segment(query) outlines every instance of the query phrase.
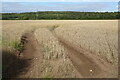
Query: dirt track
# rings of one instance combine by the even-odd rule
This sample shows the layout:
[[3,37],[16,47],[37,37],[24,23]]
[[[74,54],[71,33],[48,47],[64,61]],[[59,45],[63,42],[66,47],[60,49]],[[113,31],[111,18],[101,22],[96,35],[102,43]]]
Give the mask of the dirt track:
[[27,72],[23,72],[23,74],[19,75],[18,76],[18,77],[25,78],[38,78],[38,76],[42,74],[38,73],[42,71],[41,70],[39,66],[41,66],[43,56],[41,52],[40,47],[37,42],[37,41],[34,37],[33,32],[29,32],[27,33],[23,36],[27,37],[27,43],[24,44],[24,50],[21,54],[21,56],[20,54],[21,58],[30,59],[32,59],[31,65],[28,67],[28,71]]
[[[74,66],[77,72],[77,73],[76,77],[79,78],[96,78],[101,77],[101,78],[105,77],[109,78],[107,77],[117,77],[117,76],[114,70],[116,70],[115,67],[110,65],[110,64],[100,60],[100,58],[91,54],[90,52],[86,51],[81,48],[82,49],[78,49],[74,46],[71,45],[73,44],[66,43],[68,42],[56,36],[54,37],[57,37],[60,42],[68,52],[69,53],[68,55]],[[33,32],[29,32],[25,34],[22,36],[26,37],[27,42],[24,45],[24,49],[22,53],[20,54],[20,58],[23,59],[31,60],[30,61],[30,66],[25,68],[28,70],[20,72],[20,74],[15,77],[26,78],[38,78],[43,77],[43,72],[46,66],[48,66],[47,63],[45,67],[45,63],[43,57],[41,49],[41,47],[38,43],[33,34]],[[52,77],[54,77],[53,75]]]
[[69,56],[77,70],[77,72],[78,70],[80,74],[84,77],[92,77],[90,78],[97,76],[101,71],[100,67],[91,59],[82,53],[79,52],[70,46],[65,43],[61,41],[65,47],[66,47],[69,52]]
[[103,60],[98,56],[92,55],[93,54],[89,52],[81,48],[81,50],[79,47],[79,49],[74,46],[66,41],[60,38],[59,37],[60,42],[66,47],[69,52],[69,54],[68,54],[70,58],[73,63],[73,64],[76,68],[79,73],[85,78],[95,78],[110,77],[108,78],[113,77],[118,75],[115,74],[118,74],[114,72],[117,68],[116,66],[116,68],[112,66],[110,66],[112,65]]

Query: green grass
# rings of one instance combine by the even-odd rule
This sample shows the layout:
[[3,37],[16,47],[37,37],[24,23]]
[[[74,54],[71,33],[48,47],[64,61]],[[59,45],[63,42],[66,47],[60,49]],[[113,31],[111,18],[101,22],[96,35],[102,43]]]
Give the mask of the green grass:
[[23,48],[21,44],[19,44],[21,43],[17,41],[13,41],[9,43],[9,46],[15,50],[19,51],[23,50]]
[[10,49],[13,49],[19,51],[23,50],[23,48],[20,42],[16,40],[9,41],[4,38],[3,37],[1,41],[0,39],[0,45],[1,45]]

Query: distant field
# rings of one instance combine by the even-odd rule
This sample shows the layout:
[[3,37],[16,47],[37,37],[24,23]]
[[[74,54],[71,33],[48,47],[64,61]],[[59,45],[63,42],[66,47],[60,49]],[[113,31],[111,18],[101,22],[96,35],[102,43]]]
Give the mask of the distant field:
[[[2,21],[3,25],[3,58],[4,66],[3,64],[4,70],[4,77],[8,77],[37,78],[41,78],[39,77],[46,78],[116,78],[118,75],[118,24],[118,20],[8,20],[4,20]],[[22,64],[27,66],[21,66]],[[14,72],[12,70],[15,68]],[[6,56],[7,53],[7,58]]]

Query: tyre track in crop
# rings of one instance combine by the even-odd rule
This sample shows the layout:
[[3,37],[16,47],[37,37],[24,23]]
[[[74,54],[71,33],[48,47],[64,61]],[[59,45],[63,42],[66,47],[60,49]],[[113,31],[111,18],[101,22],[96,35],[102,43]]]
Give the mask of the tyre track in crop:
[[68,53],[68,55],[69,57],[76,69],[80,74],[81,75],[85,78],[98,78],[109,77],[113,78],[111,77],[117,77],[114,72],[115,69],[108,63],[101,59],[100,58],[100,57],[94,55],[88,51],[85,50],[81,48],[76,48],[78,47],[74,46],[70,43],[62,38],[61,38],[54,33],[52,34],[56,37],[57,37],[60,42],[64,47],[65,48],[67,49]]
[[89,78],[95,77],[98,73],[99,75],[100,70],[99,66],[94,62],[92,61],[94,60],[92,60],[86,56],[82,53],[81,53],[72,47],[66,44],[65,41],[61,40],[63,39],[58,38],[60,42],[60,44],[61,42],[63,46],[64,44],[64,49],[65,47],[68,52],[68,55],[73,64],[77,70],[80,74],[81,75],[84,77],[91,77]]
[[[68,52],[69,53],[68,55],[74,66],[79,73],[78,74],[78,75],[82,75],[85,78],[91,78],[102,77],[110,75],[109,76],[112,74],[105,75],[108,73],[103,73],[101,72],[106,72],[103,70],[101,70],[105,67],[101,66],[101,63],[96,59],[94,58],[98,58],[91,55],[90,54],[92,53],[88,53],[82,50],[83,49],[78,49],[71,44],[69,44],[63,39],[59,37],[53,32],[52,31],[53,36],[55,36]],[[23,40],[23,46],[24,50],[20,53],[20,57],[23,59],[31,60],[30,61],[30,66],[26,67],[27,70],[25,71],[23,70],[21,74],[16,77],[21,78],[40,78],[42,75],[42,71],[43,69],[41,68],[43,61],[43,57],[41,49],[41,47],[38,43],[34,36],[34,32],[29,32],[25,34],[21,37],[24,38],[26,38],[24,43],[24,39]],[[101,76],[100,72],[101,73],[103,74]],[[108,68],[111,70],[113,69]],[[107,67],[109,66],[104,66]]]
[[72,47],[68,45],[63,41],[59,39],[62,44],[64,45],[67,50],[69,54],[68,55],[73,64],[79,73],[84,77],[89,78],[89,77],[92,78],[98,75],[101,70],[100,68],[93,60],[82,53],[78,51]]
[[[14,59],[11,64],[8,68],[6,72],[3,73],[5,73],[4,78],[17,78],[21,77],[21,76],[23,77],[21,78],[25,78],[27,77],[24,77],[28,75],[26,74],[30,72],[30,70],[29,69],[33,67],[31,67],[33,62],[34,62],[34,59],[36,54],[34,53],[38,53],[36,51],[36,40],[34,39],[33,32],[27,32],[21,36],[21,43],[20,44],[22,48],[20,51],[15,50],[15,51],[12,52],[14,53],[9,53],[9,56]],[[25,76],[22,76],[22,75],[23,75]],[[8,56],[8,53],[7,54]]]
[[41,66],[41,64],[43,60],[43,55],[41,53],[40,46],[39,46],[37,41],[34,36],[34,31],[30,31],[32,32],[27,32],[23,35],[22,35],[21,39],[21,43],[23,47],[23,51],[20,53],[20,57],[21,59],[25,59],[30,60],[29,62],[30,64],[27,68],[26,66],[26,71],[23,70],[20,75],[16,76],[18,78],[39,78],[41,74],[41,70],[39,66]]

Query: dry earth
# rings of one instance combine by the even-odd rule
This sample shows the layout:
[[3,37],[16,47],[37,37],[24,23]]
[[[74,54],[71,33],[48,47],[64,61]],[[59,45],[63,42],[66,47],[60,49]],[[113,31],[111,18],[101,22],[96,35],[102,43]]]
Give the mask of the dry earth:
[[[14,63],[6,72],[5,77],[29,78],[114,78],[118,77],[118,45],[117,38],[118,40],[117,24],[117,20],[111,21],[113,20],[107,21],[81,21],[77,20],[59,21],[60,20],[54,21],[39,21],[35,20],[37,21],[3,21],[3,41],[6,42],[10,42],[14,40],[21,41],[21,38],[24,37],[26,38],[26,42],[22,45],[24,49],[20,54],[18,62],[14,62]],[[3,53],[6,50],[11,50],[10,47],[6,47],[8,48],[3,49]],[[22,60],[27,60],[27,63],[21,63]],[[21,66],[21,64],[25,65],[26,66]],[[17,52],[12,52],[14,53],[9,53],[12,54]],[[58,27],[53,27],[56,26]],[[107,36],[107,41],[106,39]]]

